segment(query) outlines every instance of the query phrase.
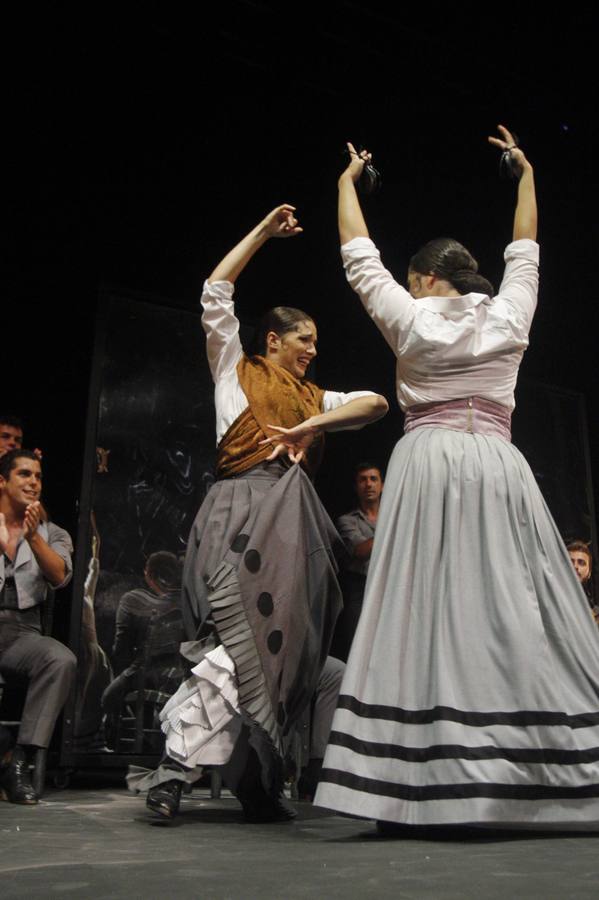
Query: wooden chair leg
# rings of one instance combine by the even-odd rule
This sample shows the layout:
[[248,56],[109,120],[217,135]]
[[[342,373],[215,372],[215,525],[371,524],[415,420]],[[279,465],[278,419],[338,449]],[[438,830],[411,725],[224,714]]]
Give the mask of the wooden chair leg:
[[143,689],[137,691],[137,697],[135,711],[135,738],[134,749],[137,754],[141,754],[143,751],[144,739],[144,714],[145,710]]
[[220,771],[212,769],[210,776],[210,781],[211,799],[220,799],[221,795],[222,785],[222,777]]

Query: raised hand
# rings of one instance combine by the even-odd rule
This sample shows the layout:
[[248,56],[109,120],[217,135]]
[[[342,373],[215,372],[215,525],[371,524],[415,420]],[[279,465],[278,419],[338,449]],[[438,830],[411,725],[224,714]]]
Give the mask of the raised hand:
[[288,204],[282,204],[271,211],[264,219],[262,223],[262,227],[266,235],[270,237],[286,238],[300,234],[303,230],[299,225],[297,219],[294,214],[297,208]]
[[514,163],[519,178],[526,169],[532,168],[523,151],[518,147],[512,134],[505,126],[499,125],[497,127],[501,137],[488,136],[488,142],[502,150],[503,153],[509,153]]
[[350,163],[341,175],[343,176],[349,176],[354,184],[360,179],[365,165],[371,162],[372,154],[363,149],[359,154],[351,142],[347,142],[347,146],[350,157]]
[[37,531],[39,525],[41,514],[41,505],[39,501],[29,504],[26,508],[23,521],[23,533],[26,540],[30,540]]
[[300,463],[304,457],[305,453],[320,433],[319,429],[308,419],[293,428],[287,428],[269,425],[268,428],[277,434],[260,442],[260,445],[271,444],[275,447],[266,461],[274,460],[285,453],[293,463]]
[[529,239],[536,240],[537,236],[537,209],[533,167],[527,159],[522,150],[516,146],[512,133],[502,125],[497,125],[501,137],[488,136],[488,141],[497,147],[513,161],[514,174],[518,181],[517,201],[514,215],[513,240]]
[[234,283],[258,249],[272,237],[284,238],[296,236],[303,231],[295,216],[295,207],[289,204],[282,204],[271,211],[240,241],[232,248],[215,268],[208,279],[209,284],[216,281],[227,281]]

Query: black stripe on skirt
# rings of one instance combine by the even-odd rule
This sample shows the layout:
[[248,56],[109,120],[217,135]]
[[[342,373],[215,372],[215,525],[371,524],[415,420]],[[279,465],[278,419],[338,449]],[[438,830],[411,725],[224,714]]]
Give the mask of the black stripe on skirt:
[[503,759],[511,762],[520,763],[573,765],[599,761],[599,747],[593,747],[580,750],[567,750],[551,748],[527,749],[497,747],[492,745],[471,747],[455,744],[443,744],[426,747],[412,747],[361,740],[343,732],[332,731],[329,737],[329,744],[345,748],[366,757],[395,759],[409,762],[422,763],[434,760],[449,759],[478,760]]
[[362,777],[335,769],[322,769],[319,782],[328,782],[358,791],[407,801],[423,801],[483,797],[516,800],[574,799],[581,799],[599,797],[599,784],[592,784],[579,787],[569,787],[542,785],[522,785],[485,782],[420,786],[393,783],[380,780]]
[[471,726],[506,725],[525,727],[530,726],[566,726],[573,729],[591,727],[599,724],[599,712],[589,712],[572,715],[562,712],[539,711],[487,712],[476,712],[460,710],[451,707],[439,706],[423,710],[408,710],[398,707],[364,703],[349,695],[340,695],[337,709],[345,709],[363,718],[393,721],[408,724],[428,724],[441,720],[451,721]]

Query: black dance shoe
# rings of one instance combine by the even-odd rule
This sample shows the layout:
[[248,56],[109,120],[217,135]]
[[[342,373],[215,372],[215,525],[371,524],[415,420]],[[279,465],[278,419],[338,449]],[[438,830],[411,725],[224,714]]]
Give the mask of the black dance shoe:
[[12,803],[26,805],[36,805],[38,801],[38,796],[32,784],[27,760],[24,751],[20,749],[14,749],[10,763],[0,775],[0,796],[5,800]]
[[285,799],[282,788],[283,781],[282,774],[282,767],[275,765],[275,769],[281,769],[272,779],[270,790],[266,790],[262,782],[261,773],[261,765],[256,751],[250,746],[244,771],[240,780],[234,792],[242,806],[246,821],[253,823],[263,823],[289,821],[296,817],[297,813]]
[[297,817],[297,812],[287,801],[283,794],[276,798],[265,795],[257,799],[256,797],[251,803],[246,800],[241,801],[246,821],[256,824],[262,824],[274,822],[290,821]]
[[415,826],[408,826],[402,823],[392,821],[380,820],[376,820],[376,830],[379,835],[387,837],[404,837],[409,834],[413,835],[416,828]]
[[153,787],[148,792],[146,802],[147,808],[153,812],[165,818],[174,818],[179,811],[180,801],[183,786],[183,782],[176,780],[169,780]]

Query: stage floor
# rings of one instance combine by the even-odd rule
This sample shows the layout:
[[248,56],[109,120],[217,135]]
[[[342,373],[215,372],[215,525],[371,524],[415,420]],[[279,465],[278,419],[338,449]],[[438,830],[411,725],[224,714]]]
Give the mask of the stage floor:
[[19,897],[169,900],[175,898],[266,900],[349,898],[461,898],[541,898],[545,900],[599,897],[599,835],[557,835],[492,833],[459,835],[451,830],[436,837],[381,838],[377,836],[373,823],[333,815],[306,804],[297,804],[299,818],[290,824],[246,825],[237,802],[224,792],[221,800],[211,801],[207,792],[199,791],[184,799],[179,818],[166,824],[146,813],[143,798],[134,797],[118,786],[92,790],[86,787],[59,791],[49,789],[38,807],[23,807],[0,802],[0,894],[4,900]]

